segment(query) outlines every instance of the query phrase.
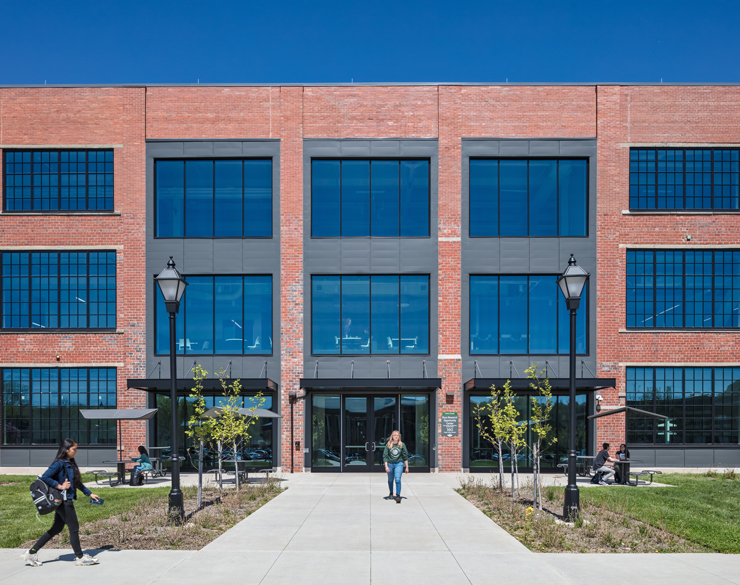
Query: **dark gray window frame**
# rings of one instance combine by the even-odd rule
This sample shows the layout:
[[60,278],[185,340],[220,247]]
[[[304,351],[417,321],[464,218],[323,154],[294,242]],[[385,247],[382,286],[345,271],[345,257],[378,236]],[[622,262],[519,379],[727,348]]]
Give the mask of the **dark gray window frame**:
[[[115,148],[45,148],[23,149],[14,148],[3,150],[2,162],[3,198],[2,212],[9,214],[25,214],[29,213],[43,215],[65,215],[79,213],[88,213],[105,215],[114,213],[116,200],[115,189]],[[31,209],[11,210],[7,209],[7,190],[8,184],[7,179],[6,158],[8,153],[27,152],[53,152],[102,152],[111,151],[113,155],[113,174],[114,180],[113,187],[113,203],[110,209],[89,209],[89,180],[86,180],[85,189],[85,195],[86,205],[85,209],[60,209],[49,210]],[[57,187],[59,191],[56,199],[61,203],[61,180],[59,180]],[[86,176],[98,173],[90,173],[87,167],[90,163],[86,160]],[[61,163],[60,161],[57,175],[61,178]],[[33,192],[30,200],[33,204]],[[32,171],[31,176],[35,176]],[[33,183],[30,188],[33,189]]]

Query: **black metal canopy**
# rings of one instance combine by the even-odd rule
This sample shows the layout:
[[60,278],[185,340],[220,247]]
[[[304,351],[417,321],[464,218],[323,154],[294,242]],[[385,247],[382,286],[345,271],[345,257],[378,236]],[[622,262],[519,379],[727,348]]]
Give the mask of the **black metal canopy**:
[[[496,388],[502,388],[506,384],[507,380],[511,381],[512,390],[521,393],[534,392],[530,386],[533,380],[526,378],[473,378],[464,384],[464,391],[485,390],[490,390],[491,386],[496,386]],[[576,378],[576,392],[593,391],[605,388],[614,388],[616,385],[616,378]],[[554,394],[567,393],[570,387],[570,382],[569,378],[548,378]]]
[[[137,389],[156,394],[170,394],[170,378],[149,379],[127,379],[127,388]],[[240,382],[242,389],[249,392],[258,391],[274,393],[278,391],[278,383],[268,378],[230,378],[225,381],[230,384],[237,380]],[[219,379],[204,379],[202,383],[204,396],[221,395],[224,391]],[[188,396],[197,383],[192,379],[176,379],[176,385],[179,396]]]
[[300,388],[307,390],[331,390],[354,389],[389,389],[412,390],[435,390],[441,387],[442,382],[440,378],[300,378]]

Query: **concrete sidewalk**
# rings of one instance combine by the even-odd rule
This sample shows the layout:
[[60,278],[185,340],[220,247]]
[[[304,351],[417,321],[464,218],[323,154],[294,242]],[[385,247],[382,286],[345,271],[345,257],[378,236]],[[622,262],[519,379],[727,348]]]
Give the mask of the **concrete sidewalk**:
[[531,552],[451,489],[459,483],[453,474],[405,474],[402,504],[382,499],[388,493],[385,474],[297,474],[285,477],[286,491],[200,551],[101,551],[99,566],[80,568],[65,560],[73,558],[69,551],[46,550],[39,553],[45,564],[39,568],[23,567],[18,550],[0,550],[0,583],[74,585],[84,581],[170,585],[235,582],[241,584],[282,585],[399,583],[403,585],[512,584],[541,584],[592,583],[594,579],[655,585],[665,583],[740,584],[740,555],[607,555],[539,554]]

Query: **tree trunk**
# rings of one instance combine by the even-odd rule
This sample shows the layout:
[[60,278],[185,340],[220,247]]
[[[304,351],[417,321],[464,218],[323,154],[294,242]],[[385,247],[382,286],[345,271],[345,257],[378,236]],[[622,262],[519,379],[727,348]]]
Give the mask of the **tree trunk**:
[[222,497],[222,477],[223,473],[222,462],[223,446],[221,441],[217,441],[218,459],[218,467],[219,489],[220,494]]
[[533,444],[533,505],[534,509],[538,507],[538,479],[537,456],[537,446]]
[[238,465],[237,450],[237,446],[236,442],[234,443],[233,444],[234,453],[235,473],[235,482],[236,490],[238,493],[239,489],[239,472]]
[[503,446],[502,441],[499,440],[497,444],[498,446],[499,473],[499,479],[500,483],[499,488],[503,493],[504,487],[504,476],[503,461],[502,457],[503,453]]
[[203,440],[200,440],[199,445],[198,475],[198,496],[197,501],[198,509],[202,508],[202,487],[203,469],[203,465],[204,447]]

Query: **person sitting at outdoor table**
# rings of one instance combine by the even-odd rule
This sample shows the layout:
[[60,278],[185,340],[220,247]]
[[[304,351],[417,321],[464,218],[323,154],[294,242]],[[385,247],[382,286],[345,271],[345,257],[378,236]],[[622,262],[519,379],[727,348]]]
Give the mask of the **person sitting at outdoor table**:
[[609,443],[603,443],[603,449],[595,456],[593,464],[593,470],[598,474],[602,474],[598,484],[603,485],[607,485],[606,480],[611,478],[616,472],[610,467],[606,466],[606,462],[612,462],[619,461],[619,459],[615,459],[609,456]]
[[[622,461],[628,461],[630,458],[630,454],[628,449],[627,449],[625,444],[621,444],[618,451],[617,450],[616,455],[617,460]],[[615,466],[616,471],[615,475],[615,479],[616,483],[622,483],[620,475],[618,470]]]
[[136,458],[132,458],[132,461],[140,463],[133,468],[133,472],[142,471],[152,471],[153,467],[147,451],[144,446],[139,446],[138,449],[140,457]]

